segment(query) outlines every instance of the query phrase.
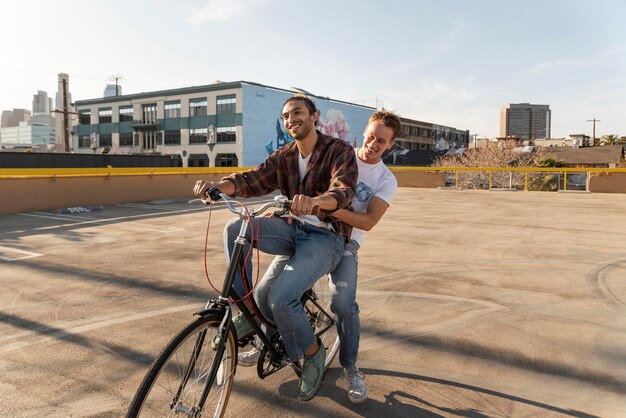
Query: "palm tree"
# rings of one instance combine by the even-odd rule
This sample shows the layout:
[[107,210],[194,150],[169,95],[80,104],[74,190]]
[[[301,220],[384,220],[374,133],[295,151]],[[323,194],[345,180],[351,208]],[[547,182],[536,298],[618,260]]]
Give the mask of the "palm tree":
[[603,136],[600,141],[600,145],[617,145],[622,144],[625,142],[624,141],[619,135],[615,134],[609,134]]

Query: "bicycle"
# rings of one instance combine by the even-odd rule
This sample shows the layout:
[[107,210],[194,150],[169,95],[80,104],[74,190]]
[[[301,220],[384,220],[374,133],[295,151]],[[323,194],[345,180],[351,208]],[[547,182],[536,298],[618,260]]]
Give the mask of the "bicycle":
[[[236,291],[234,285],[237,272],[242,272],[243,283],[248,283],[244,267],[245,257],[243,249],[251,218],[259,216],[271,208],[279,209],[273,216],[293,217],[289,212],[289,200],[284,196],[277,196],[257,210],[243,206],[239,209],[233,205],[234,201],[216,189],[207,191],[208,199],[203,202],[223,200],[229,210],[240,217],[242,224],[227,270],[222,289],[217,299],[210,299],[203,310],[194,314],[199,317],[189,324],[172,339],[152,364],[130,404],[127,417],[148,416],[168,416],[179,415],[193,417],[208,416],[221,417],[226,410],[237,366],[238,347],[247,345],[255,335],[239,341],[232,320],[232,304],[236,306],[250,323],[263,344],[257,365],[257,374],[262,379],[289,365],[299,378],[302,372],[302,361],[293,362],[288,358],[279,333],[268,335],[259,323],[272,326],[272,321],[264,317],[254,298],[250,297],[247,304]],[[302,296],[301,301],[315,334],[322,342],[326,350],[326,359],[324,367],[325,372],[338,353],[339,342],[334,315],[330,308],[330,295],[327,277],[320,280]]]

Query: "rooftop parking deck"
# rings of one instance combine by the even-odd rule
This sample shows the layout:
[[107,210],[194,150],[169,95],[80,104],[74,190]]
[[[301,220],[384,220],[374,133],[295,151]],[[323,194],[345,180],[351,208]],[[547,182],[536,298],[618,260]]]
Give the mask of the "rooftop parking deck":
[[[361,308],[362,336],[359,363],[369,387],[369,401],[359,406],[349,402],[337,359],[327,375],[318,396],[308,403],[297,400],[297,376],[287,368],[261,381],[253,369],[238,368],[227,416],[370,417],[470,416],[591,416],[622,417],[626,408],[626,227],[624,194],[460,191],[400,188],[394,205],[368,235],[360,253],[359,303]],[[32,212],[0,216],[0,391],[3,416],[84,416],[121,417],[152,360],[175,333],[214,295],[204,276],[202,259],[207,210],[179,199],[105,206],[101,211],[71,214]],[[218,209],[212,214],[209,253],[212,279],[220,283],[225,269],[221,231],[230,214]],[[269,258],[260,258],[265,267]]]

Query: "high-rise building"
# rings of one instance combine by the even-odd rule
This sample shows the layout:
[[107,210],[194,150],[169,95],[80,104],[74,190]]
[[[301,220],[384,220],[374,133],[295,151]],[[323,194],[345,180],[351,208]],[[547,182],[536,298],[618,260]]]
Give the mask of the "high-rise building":
[[118,84],[107,84],[103,93],[105,98],[106,97],[113,97],[122,95],[122,86]]
[[47,92],[38,90],[37,94],[33,95],[32,108],[33,116],[36,116],[40,114],[50,115],[52,108],[52,99],[48,97]]
[[11,110],[6,110],[2,112],[0,126],[1,128],[15,127],[19,126],[20,122],[30,122],[31,118],[31,112],[26,109],[15,109]]
[[52,99],[48,97],[47,92],[39,90],[37,94],[33,95],[32,108],[32,112],[31,124],[36,125],[46,126],[54,128],[55,124],[54,122],[54,118],[51,113],[52,107]]
[[513,137],[525,140],[550,138],[551,132],[551,113],[549,105],[541,105],[526,103],[519,103],[517,104],[506,104],[502,106],[500,113],[500,137],[504,138],[509,137]]

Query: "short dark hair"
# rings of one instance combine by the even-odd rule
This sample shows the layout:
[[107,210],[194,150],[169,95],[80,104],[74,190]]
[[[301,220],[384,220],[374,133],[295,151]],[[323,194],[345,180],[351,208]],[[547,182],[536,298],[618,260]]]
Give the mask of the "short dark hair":
[[302,101],[305,105],[309,111],[311,115],[318,111],[315,104],[312,99],[311,99],[305,95],[301,94],[297,94],[289,98],[283,103],[283,107],[289,103],[293,101]]
[[391,129],[393,133],[393,137],[392,140],[394,140],[400,132],[401,128],[401,123],[400,119],[398,115],[392,112],[385,110],[381,110],[373,113],[369,119],[368,124],[379,120],[382,125]]

